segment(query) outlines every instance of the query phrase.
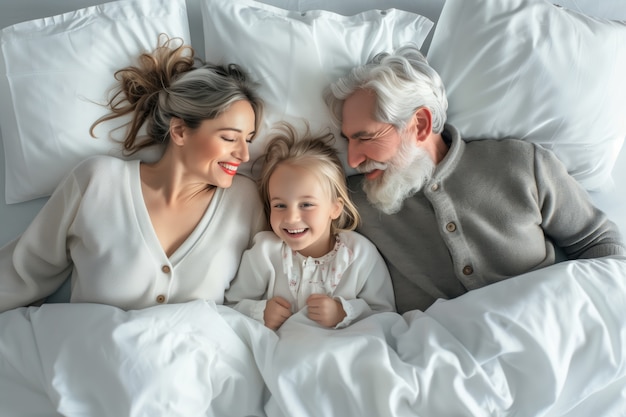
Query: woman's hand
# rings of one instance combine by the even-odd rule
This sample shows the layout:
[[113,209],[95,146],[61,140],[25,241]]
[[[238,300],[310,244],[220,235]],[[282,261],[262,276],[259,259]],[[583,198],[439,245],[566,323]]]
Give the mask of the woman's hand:
[[321,325],[328,327],[334,327],[346,317],[346,314],[340,301],[338,301],[324,294],[313,294],[307,299],[308,313],[308,318]]
[[267,301],[264,313],[264,320],[265,326],[273,330],[276,330],[292,315],[291,310],[291,304],[283,298],[278,296],[272,298]]

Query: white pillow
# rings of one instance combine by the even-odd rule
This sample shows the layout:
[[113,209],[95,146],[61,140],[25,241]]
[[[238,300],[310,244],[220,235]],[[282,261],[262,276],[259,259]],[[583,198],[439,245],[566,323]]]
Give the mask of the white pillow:
[[[420,47],[433,25],[429,19],[410,12],[391,9],[385,11],[371,10],[351,16],[344,16],[328,11],[319,10],[303,12],[290,11],[250,0],[203,0],[202,9],[204,32],[205,56],[208,61],[220,63],[234,62],[243,66],[261,83],[260,93],[266,104],[263,128],[251,148],[251,163],[263,152],[269,127],[279,121],[288,121],[301,128],[303,119],[307,120],[314,133],[329,128],[336,136],[335,142],[345,162],[345,142],[339,138],[339,131],[331,126],[329,111],[323,100],[322,93],[325,87],[355,66],[364,63],[376,53],[393,49],[410,41]],[[241,172],[252,175],[252,164],[248,163]]]
[[611,171],[626,135],[626,24],[587,16],[556,6],[544,0],[447,0],[435,29],[428,56],[431,64],[441,75],[447,88],[449,99],[449,122],[457,126],[466,138],[490,138],[517,137],[541,144],[555,152],[573,176],[588,190],[608,189],[612,186]]
[[[3,29],[1,36],[2,57],[4,62],[0,71],[0,98],[3,111],[0,118],[6,163],[6,202],[11,204],[49,195],[70,169],[87,156],[98,154],[114,154],[121,157],[121,145],[109,139],[108,131],[122,122],[112,122],[96,128],[97,139],[90,137],[89,128],[96,119],[108,111],[101,105],[115,82],[113,74],[116,70],[135,62],[140,53],[154,49],[160,33],[182,38],[186,44],[190,42],[185,0],[137,0],[113,2],[90,7],[56,16],[20,23]],[[135,157],[148,156],[149,152]]]
[[339,0],[260,0],[261,2],[281,8],[290,10],[303,11],[322,9],[344,15],[352,15],[372,9],[388,9],[393,8],[412,12],[426,17],[434,22],[437,20],[445,0]]
[[602,0],[551,0],[552,2],[561,6],[587,15],[615,20],[626,20],[626,2],[622,1]]

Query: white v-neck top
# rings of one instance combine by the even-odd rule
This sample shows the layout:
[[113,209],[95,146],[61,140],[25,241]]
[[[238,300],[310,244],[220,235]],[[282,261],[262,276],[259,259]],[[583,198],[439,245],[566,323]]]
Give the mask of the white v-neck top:
[[162,303],[184,302],[195,299],[209,299],[221,304],[224,292],[235,275],[243,252],[249,247],[255,234],[265,228],[263,208],[254,182],[240,175],[235,176],[232,186],[226,189],[217,189],[201,221],[183,244],[168,258],[161,246],[153,227],[142,195],[138,161],[126,161],[106,155],[89,159],[77,166],[60,185],[23,235],[0,249],[0,311],[24,305],[49,295],[57,289],[71,272],[71,302],[90,302],[108,304],[127,309],[138,309]]

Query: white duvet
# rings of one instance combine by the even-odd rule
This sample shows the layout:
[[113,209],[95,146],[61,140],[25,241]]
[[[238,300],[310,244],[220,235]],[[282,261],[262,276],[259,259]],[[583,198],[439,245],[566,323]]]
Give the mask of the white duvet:
[[13,310],[0,315],[0,416],[8,416],[151,416],[375,416],[568,416],[591,417],[626,416],[626,257],[565,262],[476,290],[454,300],[438,302],[424,313],[417,311],[401,315],[390,313],[375,314],[341,330],[323,329],[300,313],[291,318],[275,333],[231,309],[201,301],[126,312],[113,307],[88,304],[54,304]]

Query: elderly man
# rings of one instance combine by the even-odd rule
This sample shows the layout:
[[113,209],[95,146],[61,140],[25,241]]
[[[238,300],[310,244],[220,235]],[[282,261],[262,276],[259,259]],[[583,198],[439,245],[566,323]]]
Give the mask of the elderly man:
[[558,250],[570,259],[599,257],[626,252],[617,228],[600,210],[593,206],[585,190],[574,180],[551,152],[535,144],[515,139],[464,141],[454,127],[446,123],[447,100],[443,82],[416,47],[406,46],[391,54],[380,54],[367,64],[354,70],[331,85],[325,93],[326,100],[348,142],[348,164],[362,174],[349,177],[350,187],[363,219],[359,231],[376,244],[386,261],[393,280],[398,312],[427,308],[439,298],[450,299],[476,288],[555,263]]

